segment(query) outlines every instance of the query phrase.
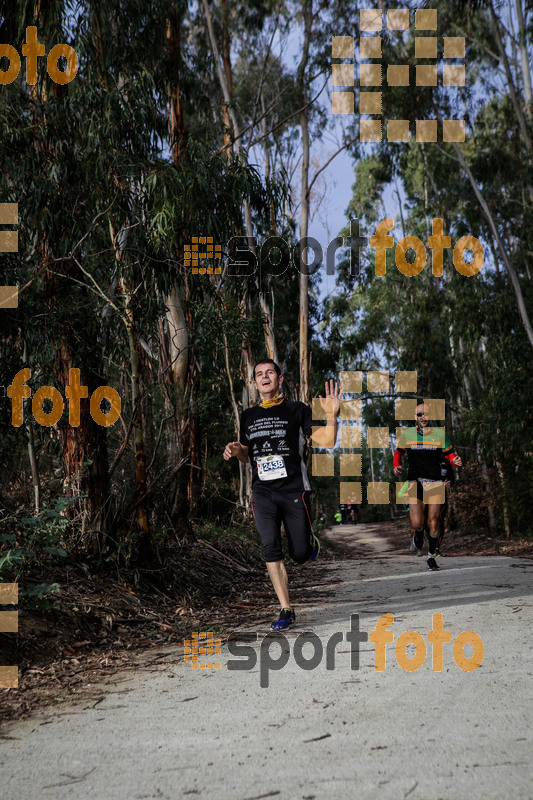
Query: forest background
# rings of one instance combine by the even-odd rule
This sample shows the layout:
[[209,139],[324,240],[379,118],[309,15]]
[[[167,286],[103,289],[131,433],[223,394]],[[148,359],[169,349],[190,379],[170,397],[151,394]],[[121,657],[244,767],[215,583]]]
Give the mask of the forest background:
[[[183,560],[190,543],[199,537],[224,551],[224,534],[243,538],[250,529],[250,468],[222,460],[224,444],[237,438],[240,412],[257,401],[251,368],[260,357],[273,357],[283,368],[288,396],[310,403],[340,371],[417,370],[417,397],[445,398],[447,432],[464,462],[454,494],[452,524],[462,530],[487,530],[492,537],[532,538],[533,468],[532,291],[533,107],[529,57],[532,41],[532,2],[378,3],[380,9],[437,8],[440,60],[443,35],[466,37],[466,86],[390,87],[383,91],[383,119],[430,119],[465,118],[465,143],[406,143],[360,144],[358,115],[331,115],[332,36],[353,35],[358,56],[358,3],[278,0],[176,2],[27,0],[0,4],[0,40],[21,50],[27,27],[34,24],[45,47],[68,42],[79,56],[78,74],[67,86],[52,82],[41,57],[36,85],[26,84],[24,63],[16,81],[0,87],[1,202],[19,203],[19,252],[0,254],[0,284],[19,286],[19,308],[0,310],[1,385],[7,387],[21,368],[30,367],[32,391],[51,384],[64,396],[70,369],[78,368],[90,394],[101,385],[114,386],[122,399],[121,419],[109,428],[97,424],[82,400],[80,426],[69,426],[67,404],[61,421],[50,427],[35,423],[28,400],[22,427],[11,425],[11,400],[0,397],[0,580],[19,582],[24,602],[42,600],[60,585],[41,575],[44,561],[59,576],[60,564],[84,563],[91,572],[110,564],[146,577]],[[339,248],[332,291],[323,288],[324,263],[312,276],[299,269],[298,240],[305,238],[328,196],[323,173],[340,153],[351,157],[352,200],[332,236],[348,236],[349,219],[357,218],[368,237],[395,203],[396,230],[428,242],[432,218],[441,218],[452,243],[465,234],[478,237],[485,246],[485,267],[473,278],[458,274],[447,252],[442,278],[431,275],[431,263],[415,278],[400,274],[389,249],[386,277],[374,276],[374,250],[362,247],[360,272],[351,269],[349,250]],[[366,504],[367,481],[393,481],[391,447],[369,450],[363,437],[361,519],[378,520],[404,513],[399,506]],[[221,274],[195,275],[184,259],[193,238],[204,236],[222,245]],[[364,425],[395,429],[393,380],[389,393],[361,392]],[[410,31],[382,31],[383,64],[415,63],[412,22]],[[259,270],[247,278],[231,275],[231,238],[256,237]],[[314,511],[332,516],[340,500],[338,452],[334,477],[313,477]],[[260,247],[271,236],[292,244],[294,264],[275,275],[276,252]],[[177,587],[189,591],[190,573],[180,571]]]

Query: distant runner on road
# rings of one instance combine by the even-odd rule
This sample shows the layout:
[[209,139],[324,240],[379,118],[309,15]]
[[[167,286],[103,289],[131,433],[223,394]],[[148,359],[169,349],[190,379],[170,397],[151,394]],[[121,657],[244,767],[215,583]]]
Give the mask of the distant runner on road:
[[441,461],[443,457],[450,464],[457,467],[463,466],[461,458],[454,453],[452,446],[443,428],[431,427],[424,404],[419,404],[416,408],[416,426],[403,431],[397,444],[393,459],[394,475],[399,476],[402,470],[401,466],[403,455],[408,451],[408,481],[416,481],[417,491],[417,502],[409,504],[409,515],[413,536],[413,542],[420,554],[423,546],[424,534],[424,509],[426,505],[429,530],[429,550],[427,560],[428,569],[435,571],[439,569],[435,557],[439,534],[439,517],[441,509],[441,497],[444,488],[441,471]]
[[228,461],[233,455],[245,464],[249,459],[252,469],[252,508],[256,525],[262,542],[268,572],[281,607],[279,619],[272,623],[272,630],[289,629],[295,622],[295,614],[290,605],[287,574],[283,560],[281,540],[281,522],[285,525],[290,557],[299,564],[318,557],[320,545],[312,531],[309,500],[310,486],[306,465],[307,441],[312,436],[314,445],[330,449],[334,447],[337,434],[337,416],[340,406],[339,385],[332,380],[325,384],[325,398],[319,398],[326,413],[326,427],[321,427],[312,434],[312,410],[302,402],[287,400],[280,392],[283,382],[280,367],[268,358],[257,363],[254,368],[254,384],[260,396],[259,404],[244,411],[241,417],[239,442],[231,442],[226,445],[223,456]]

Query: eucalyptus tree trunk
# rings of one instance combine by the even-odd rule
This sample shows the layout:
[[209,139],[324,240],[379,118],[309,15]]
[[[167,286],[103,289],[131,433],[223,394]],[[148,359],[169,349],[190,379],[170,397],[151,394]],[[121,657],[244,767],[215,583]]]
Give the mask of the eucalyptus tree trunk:
[[131,291],[123,277],[119,281],[119,287],[124,299],[124,310],[129,348],[131,372],[131,402],[134,415],[134,438],[136,473],[136,488],[134,500],[136,527],[139,538],[139,548],[138,559],[141,566],[148,567],[150,563],[150,553],[151,539],[149,521],[146,506],[142,499],[147,493],[147,476],[143,421],[139,406],[140,400],[140,383],[139,356],[135,322],[131,305]]
[[80,340],[78,319],[77,324],[60,314],[60,323],[54,324],[56,311],[71,289],[70,279],[81,282],[84,277],[76,263],[67,263],[64,268],[64,276],[58,275],[53,268],[53,243],[45,236],[41,244],[42,259],[44,266],[44,288],[52,321],[50,328],[54,332],[52,340],[54,381],[59,390],[70,384],[70,370],[76,368],[81,370],[81,381],[88,389],[88,398],[80,398],[80,420],[77,426],[70,425],[67,414],[58,429],[62,450],[64,475],[63,488],[66,495],[75,499],[75,504],[64,514],[71,516],[78,514],[81,518],[81,540],[83,548],[89,553],[98,552],[105,534],[107,505],[109,500],[107,441],[107,430],[95,421],[90,412],[90,396],[102,383],[103,370],[98,349],[85,344],[97,340],[101,330],[93,317],[85,318],[84,340]]
[[169,358],[168,371],[172,378],[173,383],[184,389],[188,370],[189,335],[179,290],[174,285],[165,299],[167,309],[166,318],[168,333],[168,352]]
[[[490,478],[489,471],[478,440],[476,442],[476,453],[488,496],[492,499],[493,493],[492,483]],[[474,401],[469,369],[465,367],[463,376],[466,393],[471,410],[474,406]],[[487,505],[490,532],[493,533],[496,528],[496,519],[495,510],[491,500],[488,500]],[[464,356],[464,347],[461,337],[459,337],[459,350],[462,356]],[[480,375],[478,366],[477,370],[479,379]]]
[[522,292],[518,276],[505,246],[499,234],[494,217],[476,181],[472,172],[468,166],[461,150],[457,144],[453,143],[453,147],[457,155],[459,161],[463,169],[469,178],[471,185],[490,228],[498,249],[508,273],[515,296],[522,325],[527,336],[531,347],[533,348],[533,330]]
[[[231,57],[231,41],[227,0],[221,0],[223,19],[223,51],[221,59],[216,39],[208,0],[202,0],[211,47],[220,88],[223,98],[223,119],[229,118],[229,127],[225,122],[224,127],[225,145],[227,128],[231,128],[231,144],[227,146],[228,153],[233,152],[233,146],[239,158],[243,162],[242,143],[239,128],[233,105],[233,87]],[[253,384],[253,371],[254,359],[249,341],[243,341],[241,353],[241,371],[244,380],[242,396],[243,410],[256,403],[257,393]],[[260,305],[263,318],[263,327],[265,338],[265,345],[268,353],[277,354],[270,311],[266,297],[260,291]],[[247,464],[240,466],[240,494],[243,494],[244,505],[248,510],[250,506],[251,488],[251,469]],[[253,240],[253,227],[249,202],[246,197],[243,201],[244,222],[250,249],[256,254],[256,250]],[[242,297],[239,303],[243,317],[250,319],[252,315],[250,294],[247,282],[245,280]],[[241,487],[244,477],[244,493]]]
[[528,123],[531,125],[533,109],[533,96],[527,48],[526,29],[521,0],[515,0],[518,23],[518,36],[521,64],[521,69],[524,92],[525,108],[525,114]]
[[[301,110],[299,116],[302,141],[302,157],[300,199],[300,240],[306,239],[308,235],[309,213],[309,145],[308,112],[306,107],[307,91],[306,82],[310,40],[313,18],[313,0],[304,0],[302,7],[304,26],[304,36],[302,54],[297,73],[297,86]],[[307,257],[305,246],[300,252],[299,295],[300,387],[299,392],[300,400],[305,403],[309,403],[310,394],[309,375],[309,351],[308,344],[309,310],[309,278],[307,269],[303,267],[302,263]]]
[[510,520],[511,517],[507,486],[507,480],[501,460],[496,459],[496,464],[501,484],[504,527],[506,538],[510,539],[512,534]]
[[[235,395],[233,381],[229,359],[229,349],[226,331],[223,329],[224,348],[225,362],[233,414],[235,434],[238,440],[240,433],[240,422],[239,411]],[[239,503],[244,506],[244,490],[245,472],[244,468],[246,465],[239,461]]]
[[[82,382],[88,387],[89,395],[101,384],[103,370],[98,348],[87,347],[85,343],[95,341],[102,331],[89,311],[84,322],[67,318],[58,310],[72,289],[71,280],[83,283],[84,276],[74,259],[64,261],[61,270],[63,275],[58,274],[54,260],[64,241],[68,240],[70,222],[63,209],[60,214],[54,215],[54,205],[60,206],[62,189],[60,184],[57,190],[47,198],[47,208],[56,221],[51,225],[46,226],[37,246],[43,268],[43,285],[50,315],[50,342],[53,352],[54,383],[60,389],[70,384],[70,368],[81,368]],[[59,438],[61,442],[64,472],[63,485],[65,493],[76,499],[73,507],[65,511],[65,516],[81,516],[81,536],[78,541],[87,552],[98,552],[105,531],[107,504],[109,499],[108,484],[107,430],[97,424],[90,413],[89,398],[81,398],[80,403],[80,421],[78,426],[71,426],[68,421],[58,426]],[[53,124],[47,119],[47,102],[54,98],[60,102],[68,92],[68,86],[38,81],[29,91],[34,101],[32,105],[32,118],[28,124],[35,133],[34,144],[43,165],[57,162],[58,156]],[[50,29],[50,20],[54,18],[53,3],[35,3],[34,19],[40,35]],[[34,496],[38,499],[37,480],[33,465]],[[79,327],[85,322],[87,326],[81,339]]]
[[[254,386],[254,362],[249,341],[247,341],[243,343],[241,354],[241,372],[244,376],[244,380],[242,392],[242,404],[243,410],[252,406],[256,403],[257,397],[257,392]],[[240,468],[240,481],[244,480],[244,506],[248,514],[251,505],[252,479],[251,467],[249,463],[243,464]],[[244,313],[249,319],[251,312],[248,290],[245,288],[241,306],[246,309]]]
[[[273,311],[274,295],[272,291],[272,310],[266,298],[263,285],[259,285],[259,291],[260,305],[263,322],[268,357],[272,359],[279,364],[279,358],[277,350],[274,328],[274,315]],[[265,111],[264,93],[261,89],[261,102],[263,117],[262,124],[263,134],[265,138],[263,140],[263,149],[265,161],[265,177],[267,181],[271,178],[270,149],[266,136],[267,130]],[[272,237],[277,235],[277,229],[274,206],[274,202],[271,198],[270,207],[270,225]]]
[[533,153],[533,143],[525,115],[522,108],[512,76],[509,60],[501,35],[501,28],[500,21],[495,12],[492,0],[489,0],[489,7],[491,18],[492,28],[499,52],[504,68],[512,103],[519,126],[522,137],[530,154]]
[[[202,0],[212,50],[218,79],[223,98],[223,105],[224,141],[228,154],[233,152],[234,145],[238,157],[242,160],[242,142],[236,117],[233,106],[233,84],[231,58],[231,39],[227,0],[221,0],[223,19],[223,29],[222,60],[217,44],[208,0]],[[272,317],[267,298],[259,286],[259,297],[262,316],[266,350],[269,356],[277,361],[277,351],[272,321]],[[251,250],[256,256],[256,250],[253,240],[253,227],[250,207],[248,199],[244,197],[243,206],[245,228]],[[244,352],[245,382],[247,386],[246,392],[249,402],[245,408],[255,402],[256,392],[249,389],[249,367],[247,362],[251,360],[253,365],[253,357],[249,348],[245,347]],[[248,291],[245,287],[241,308],[245,310],[249,308]],[[226,142],[228,129],[231,133],[231,143]]]
[[[165,397],[166,413],[170,419],[170,425],[166,435],[167,461],[171,468],[183,458],[187,459],[185,468],[177,472],[174,488],[168,488],[173,498],[169,504],[171,515],[182,527],[187,527],[190,506],[198,500],[202,472],[198,413],[194,402],[198,392],[199,374],[192,356],[194,335],[194,319],[187,309],[188,289],[186,278],[183,286],[174,284],[165,298],[166,312],[165,319],[160,321],[160,347],[163,361],[162,382],[166,388]],[[185,128],[181,92],[180,74],[181,56],[181,16],[176,10],[169,17],[167,24],[167,52],[169,75],[166,90],[169,102],[168,123],[174,165],[181,162],[187,137]],[[182,230],[181,238],[186,238],[187,232]],[[178,259],[183,255],[178,251]]]
[[[28,433],[28,453],[32,477],[32,481],[34,497],[35,515],[39,514],[40,508],[40,498],[41,488],[35,448],[34,434],[32,416],[28,408],[28,412],[25,416]],[[27,364],[27,343],[24,339],[23,358],[23,362],[26,367]],[[24,400],[24,405],[29,406],[31,402],[29,398]]]
[[[181,293],[177,286],[173,286],[164,300],[167,308],[164,326],[160,326],[160,339],[162,336],[167,349],[163,351],[163,384],[166,388],[165,397],[165,411],[170,421],[166,439],[167,462],[170,469],[185,456],[188,460],[187,464],[197,460],[190,450],[188,439],[188,430],[198,428],[194,423],[190,425],[190,418],[194,413],[188,402],[189,396],[187,389],[190,378],[189,352],[190,334],[181,299]],[[174,496],[169,505],[172,517],[176,517],[185,528],[192,494],[190,470],[184,469],[177,472],[174,487],[168,489]]]
[[[225,79],[227,84],[230,101],[233,96],[233,82],[230,52],[231,54],[231,40],[229,23],[228,0],[219,0],[218,4],[222,10],[222,55]],[[234,137],[237,131],[233,129],[233,125],[230,116],[230,103],[224,98],[222,105],[222,109],[224,132],[223,130],[224,143],[228,148],[227,153],[233,152],[233,143]]]

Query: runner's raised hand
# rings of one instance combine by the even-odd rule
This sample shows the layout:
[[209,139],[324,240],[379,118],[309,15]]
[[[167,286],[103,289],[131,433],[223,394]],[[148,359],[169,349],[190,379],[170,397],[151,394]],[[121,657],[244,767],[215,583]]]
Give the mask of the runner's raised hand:
[[322,409],[326,412],[326,415],[336,416],[339,412],[342,394],[339,390],[338,383],[332,379],[325,382],[325,399],[321,396],[319,397]]

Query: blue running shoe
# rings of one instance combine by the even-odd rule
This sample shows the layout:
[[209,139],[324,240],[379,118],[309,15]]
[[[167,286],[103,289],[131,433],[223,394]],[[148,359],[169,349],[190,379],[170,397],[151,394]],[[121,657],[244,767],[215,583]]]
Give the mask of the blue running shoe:
[[280,614],[279,619],[271,624],[271,629],[275,631],[279,631],[288,629],[292,627],[295,623],[295,614],[293,610],[286,608],[282,608]]
[[312,531],[311,533],[312,551],[308,559],[310,561],[314,561],[318,556],[320,552],[320,543],[318,538]]

